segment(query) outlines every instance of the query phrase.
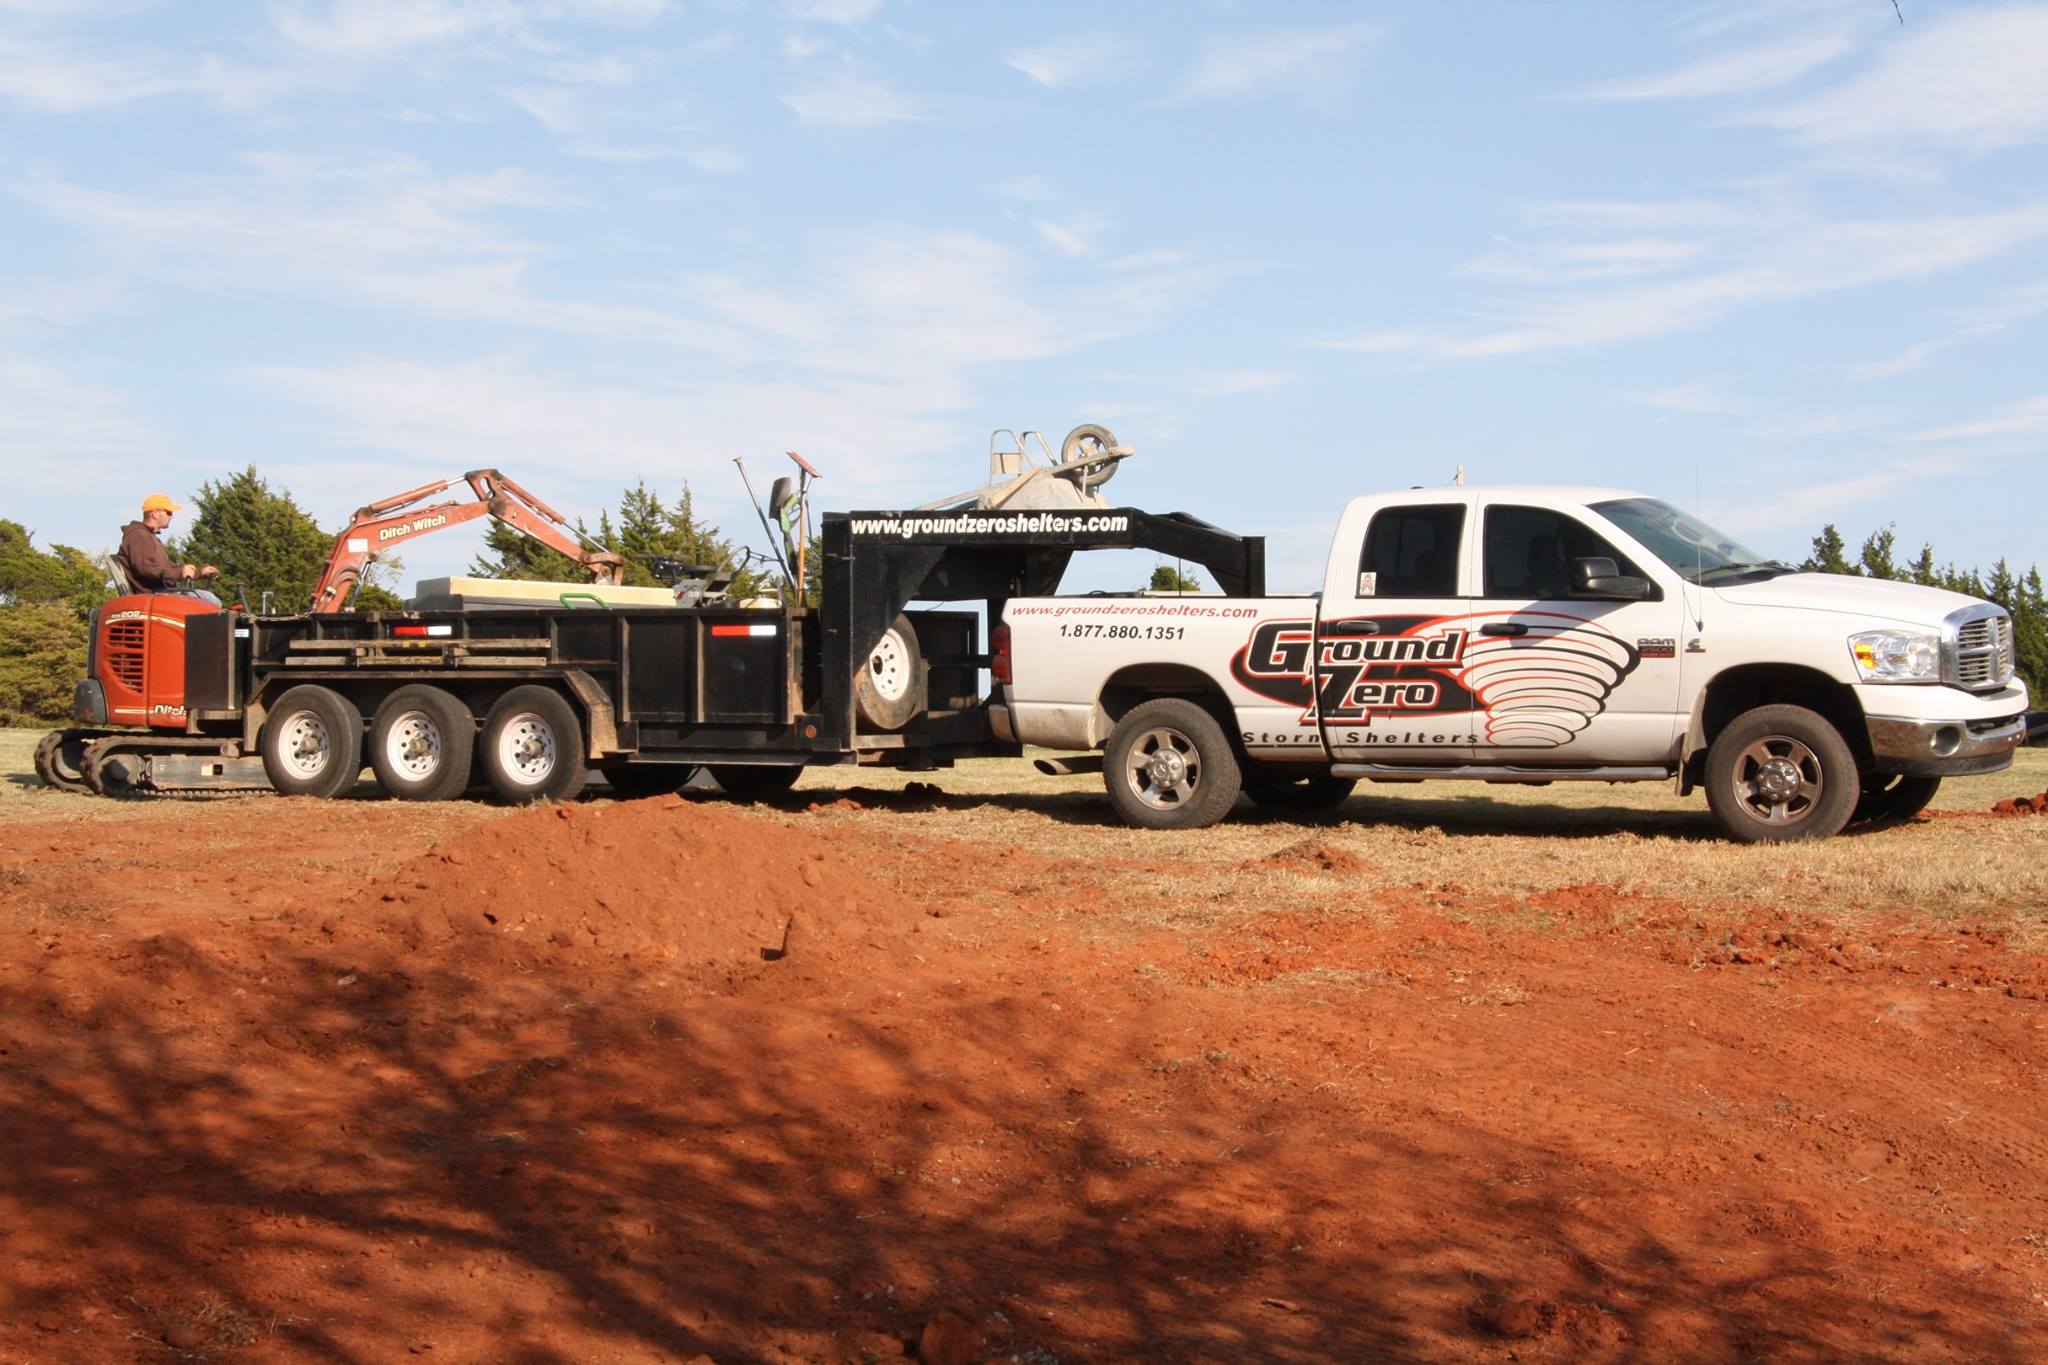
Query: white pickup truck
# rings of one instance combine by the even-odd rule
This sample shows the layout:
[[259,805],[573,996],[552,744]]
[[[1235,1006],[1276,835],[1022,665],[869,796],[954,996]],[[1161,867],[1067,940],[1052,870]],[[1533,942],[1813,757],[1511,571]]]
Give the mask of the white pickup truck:
[[[1472,779],[1495,782],[1676,780],[1681,796],[1700,786],[1728,836],[1746,842],[1833,836],[1853,819],[1900,819],[1925,807],[1943,776],[2001,771],[2025,736],[2026,686],[2015,677],[2011,619],[1998,605],[1926,586],[1804,572],[1763,558],[1670,504],[1629,492],[1595,488],[1451,486],[1356,498],[1339,520],[1321,594],[1294,596],[1068,596],[1012,598],[995,633],[994,728],[1003,739],[1060,750],[1097,751],[1112,805],[1131,824],[1196,829],[1223,819],[1241,792],[1263,807],[1301,810],[1342,802],[1358,780]],[[1097,759],[1045,763],[1051,770],[1087,771]]]

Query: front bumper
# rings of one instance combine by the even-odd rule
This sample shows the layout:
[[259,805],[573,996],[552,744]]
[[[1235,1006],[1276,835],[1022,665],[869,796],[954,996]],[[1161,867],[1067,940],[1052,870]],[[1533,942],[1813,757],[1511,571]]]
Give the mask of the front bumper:
[[1870,715],[1866,719],[1873,755],[1873,768],[1879,773],[1921,776],[1957,776],[2000,772],[2011,765],[2014,751],[2024,742],[2027,733],[2026,716],[2018,713],[1978,720],[1938,720]]

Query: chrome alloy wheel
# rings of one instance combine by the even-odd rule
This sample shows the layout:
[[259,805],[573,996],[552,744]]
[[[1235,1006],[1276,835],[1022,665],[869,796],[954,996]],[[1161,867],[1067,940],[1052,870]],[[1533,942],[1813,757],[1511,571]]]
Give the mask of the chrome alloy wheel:
[[1142,733],[1130,748],[1124,775],[1132,793],[1146,805],[1158,809],[1174,809],[1185,805],[1192,800],[1201,781],[1202,760],[1194,742],[1181,731],[1168,727],[1156,727]]
[[1782,826],[1796,824],[1811,815],[1825,790],[1820,758],[1801,741],[1785,736],[1767,736],[1745,748],[1736,760],[1733,777],[1736,798],[1753,818],[1767,825]]
[[557,764],[557,741],[554,729],[544,717],[532,712],[523,712],[511,718],[500,731],[497,745],[499,764],[503,771],[525,785],[538,786],[545,782]]

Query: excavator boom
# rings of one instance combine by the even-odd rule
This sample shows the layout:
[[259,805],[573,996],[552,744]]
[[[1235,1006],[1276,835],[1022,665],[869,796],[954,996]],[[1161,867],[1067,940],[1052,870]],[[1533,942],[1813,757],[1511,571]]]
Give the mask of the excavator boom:
[[[484,469],[422,486],[359,508],[338,537],[314,594],[311,610],[317,614],[345,611],[368,563],[377,554],[404,541],[487,515],[573,560],[599,585],[614,586],[622,580],[623,560],[615,553],[588,548],[562,515],[495,469]],[[425,501],[458,485],[464,483],[472,497],[457,496],[433,504]]]

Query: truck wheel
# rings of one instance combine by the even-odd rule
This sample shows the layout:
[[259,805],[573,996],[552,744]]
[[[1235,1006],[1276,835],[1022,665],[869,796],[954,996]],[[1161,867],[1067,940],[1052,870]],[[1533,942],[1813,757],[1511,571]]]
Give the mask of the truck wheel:
[[282,794],[334,798],[351,790],[362,772],[362,718],[357,706],[337,692],[319,685],[301,685],[286,691],[270,709],[261,734],[259,746],[265,772],[273,787]]
[[468,785],[476,743],[476,721],[463,703],[441,688],[416,683],[396,689],[377,710],[370,731],[370,764],[380,784],[390,796],[413,800],[445,800],[460,797]]
[[709,766],[710,773],[726,793],[738,799],[751,801],[773,796],[788,791],[796,782],[802,771],[801,765],[785,765],[715,764]]
[[525,804],[540,800],[564,800],[580,791],[586,776],[583,730],[573,709],[561,695],[548,687],[530,684],[510,690],[490,709],[483,728],[480,751],[487,779],[497,796],[508,803]]
[[1106,751],[1104,777],[1112,807],[1130,824],[1152,829],[1190,829],[1210,827],[1226,816],[1240,791],[1241,775],[1236,756],[1218,722],[1194,701],[1166,697],[1138,705],[1118,723]]
[[1263,810],[1281,813],[1308,813],[1333,808],[1350,797],[1356,786],[1356,779],[1342,778],[1326,773],[1312,772],[1290,775],[1284,767],[1252,768],[1243,774],[1242,787],[1245,795]]
[[1939,789],[1942,780],[1939,776],[1873,775],[1866,779],[1852,818],[1856,821],[1900,821],[1908,819],[1925,809]]
[[915,629],[907,616],[899,614],[876,646],[855,680],[855,701],[859,717],[876,730],[895,730],[905,725],[919,710],[922,687],[923,662]]
[[1790,705],[1767,705],[1745,712],[1730,723],[1713,742],[1708,752],[1707,785],[1709,804],[1727,836],[1738,842],[1776,842],[1831,837],[1845,826],[1858,800],[1860,785],[1854,756],[1830,722],[1812,710]]
[[603,774],[617,800],[632,800],[671,794],[681,790],[698,771],[697,765],[666,763],[641,763],[605,768]]

